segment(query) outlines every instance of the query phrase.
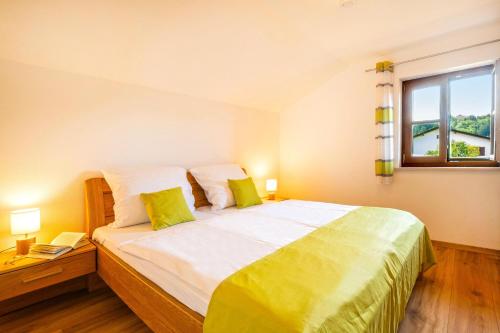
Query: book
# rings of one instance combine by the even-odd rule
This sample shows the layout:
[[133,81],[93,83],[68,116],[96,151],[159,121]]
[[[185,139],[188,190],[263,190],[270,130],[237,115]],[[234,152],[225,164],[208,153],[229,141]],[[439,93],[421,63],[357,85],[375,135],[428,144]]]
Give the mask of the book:
[[37,243],[30,246],[30,250],[27,256],[31,258],[50,259],[54,259],[74,249],[76,249],[89,243],[85,233],[69,232],[64,232],[60,234],[49,244]]
[[82,246],[87,244],[89,242],[86,238],[86,233],[74,232],[63,232],[57,236],[50,244],[50,245],[61,246],[69,246],[75,249]]

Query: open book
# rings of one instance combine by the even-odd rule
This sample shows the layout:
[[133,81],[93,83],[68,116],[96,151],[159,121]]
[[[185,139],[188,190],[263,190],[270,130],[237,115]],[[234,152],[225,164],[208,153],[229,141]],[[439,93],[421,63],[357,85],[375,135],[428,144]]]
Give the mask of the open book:
[[50,244],[46,244],[38,243],[32,245],[28,254],[27,257],[33,258],[48,259],[53,259],[59,257],[59,256],[72,250],[72,249],[76,249],[89,243],[85,233],[69,232],[63,232],[56,237]]

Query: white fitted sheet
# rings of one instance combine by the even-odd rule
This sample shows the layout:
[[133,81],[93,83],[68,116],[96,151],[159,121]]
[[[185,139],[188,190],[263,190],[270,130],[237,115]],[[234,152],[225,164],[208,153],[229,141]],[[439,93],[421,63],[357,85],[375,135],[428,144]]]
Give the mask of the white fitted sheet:
[[208,206],[197,210],[195,214],[197,221],[185,223],[157,231],[153,231],[149,223],[118,229],[105,226],[94,230],[93,238],[131,266],[184,304],[202,315],[206,315],[212,293],[221,281],[243,267],[306,235],[317,228],[343,216],[358,207],[326,203],[292,200],[270,203],[239,210],[233,207],[213,212]]

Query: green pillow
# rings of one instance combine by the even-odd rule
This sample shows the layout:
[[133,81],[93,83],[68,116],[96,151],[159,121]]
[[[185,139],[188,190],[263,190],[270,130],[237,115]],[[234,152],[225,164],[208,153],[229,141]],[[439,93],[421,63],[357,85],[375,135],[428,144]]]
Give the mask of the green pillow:
[[154,230],[158,230],[181,223],[196,220],[189,208],[184,197],[181,187],[174,188],[152,193],[141,193],[140,196],[144,204]]
[[253,181],[251,177],[237,180],[228,179],[228,183],[231,190],[234,196],[236,202],[237,208],[245,208],[250,206],[262,204],[262,201],[258,194],[255,186]]

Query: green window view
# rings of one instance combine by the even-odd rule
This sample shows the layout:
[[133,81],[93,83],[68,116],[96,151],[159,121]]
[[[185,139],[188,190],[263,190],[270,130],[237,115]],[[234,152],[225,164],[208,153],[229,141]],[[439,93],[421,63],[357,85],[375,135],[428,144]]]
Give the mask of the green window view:
[[475,158],[479,157],[490,158],[492,144],[491,135],[491,131],[493,103],[493,74],[486,74],[469,77],[460,77],[450,80],[449,86],[450,102],[450,117],[449,136],[451,139],[451,144],[449,147],[449,156],[452,158]]
[[440,113],[440,85],[436,85],[419,89],[415,89],[412,94],[412,133],[413,137],[412,146],[412,156],[439,155],[439,135]]

